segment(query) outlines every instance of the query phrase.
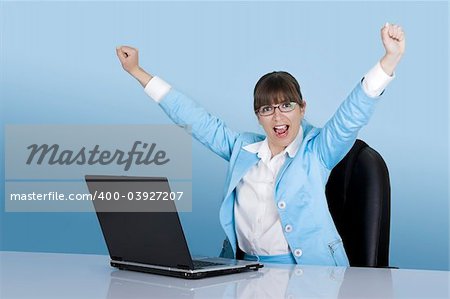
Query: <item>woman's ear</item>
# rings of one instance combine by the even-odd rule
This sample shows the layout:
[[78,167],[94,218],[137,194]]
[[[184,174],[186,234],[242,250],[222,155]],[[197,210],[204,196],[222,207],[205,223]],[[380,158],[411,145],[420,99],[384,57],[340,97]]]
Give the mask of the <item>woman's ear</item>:
[[260,118],[261,119],[258,113],[255,113],[255,115],[258,121],[259,125],[263,126],[262,125],[261,122]]
[[306,111],[306,109],[307,103],[305,99],[302,100],[303,104],[302,106],[301,104],[300,111],[301,109],[301,113],[304,117],[304,115]]

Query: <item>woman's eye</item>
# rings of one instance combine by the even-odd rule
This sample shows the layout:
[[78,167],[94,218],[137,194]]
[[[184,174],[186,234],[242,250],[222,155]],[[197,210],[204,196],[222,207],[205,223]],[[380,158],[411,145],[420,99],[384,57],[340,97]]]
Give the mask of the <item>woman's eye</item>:
[[263,112],[268,112],[272,110],[272,107],[268,106],[264,106],[266,107],[262,107],[261,110]]

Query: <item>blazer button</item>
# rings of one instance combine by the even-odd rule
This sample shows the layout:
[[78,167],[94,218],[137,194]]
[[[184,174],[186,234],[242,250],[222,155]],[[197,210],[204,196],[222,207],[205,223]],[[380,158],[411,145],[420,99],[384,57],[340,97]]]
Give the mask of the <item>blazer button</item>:
[[302,255],[303,253],[301,249],[297,248],[299,249],[295,249],[294,251],[294,255],[297,257],[303,256]]
[[290,226],[289,224],[285,226],[285,232],[289,233],[290,232],[291,232],[293,228],[291,224]]
[[279,201],[277,205],[279,209],[285,209],[286,205],[287,204],[283,201]]

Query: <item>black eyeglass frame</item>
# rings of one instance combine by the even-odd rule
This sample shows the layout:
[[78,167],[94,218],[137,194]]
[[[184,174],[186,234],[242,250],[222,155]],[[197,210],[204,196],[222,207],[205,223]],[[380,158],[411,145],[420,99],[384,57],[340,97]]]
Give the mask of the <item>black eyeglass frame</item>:
[[[256,110],[255,109],[255,113],[261,116],[270,116],[274,114],[277,107],[281,113],[287,113],[293,111],[298,103],[296,102],[290,101],[292,102],[286,102],[275,105],[266,105],[262,106]],[[264,107],[269,107],[273,108],[273,109],[270,114],[261,114],[261,109],[266,108]],[[281,105],[285,105],[283,104],[291,104],[289,105],[293,108],[292,109],[284,111],[280,108]]]

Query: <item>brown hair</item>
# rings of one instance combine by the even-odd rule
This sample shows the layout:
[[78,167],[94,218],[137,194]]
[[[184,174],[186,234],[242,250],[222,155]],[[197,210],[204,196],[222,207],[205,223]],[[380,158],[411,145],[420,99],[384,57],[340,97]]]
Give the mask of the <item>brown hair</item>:
[[297,81],[292,75],[287,72],[281,71],[273,71],[275,72],[268,73],[261,77],[256,84],[254,90],[254,109],[255,113],[260,107],[267,105],[271,105],[286,102],[297,102],[302,108],[304,105],[303,98],[300,89],[300,87]]

